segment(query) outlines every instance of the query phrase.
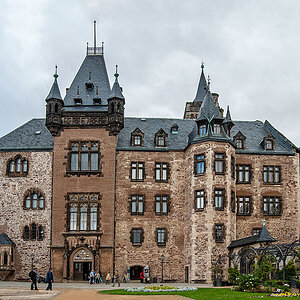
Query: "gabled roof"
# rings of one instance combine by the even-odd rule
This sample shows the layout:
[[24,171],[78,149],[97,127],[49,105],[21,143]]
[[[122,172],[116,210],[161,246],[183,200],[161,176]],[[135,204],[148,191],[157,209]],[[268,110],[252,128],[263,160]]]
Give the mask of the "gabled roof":
[[[107,111],[107,99],[110,92],[110,86],[105,63],[103,55],[87,55],[84,60],[69,89],[64,99],[64,104],[63,111]],[[101,105],[93,105],[93,98],[101,98]],[[82,104],[74,106],[74,98],[78,98],[82,99]],[[89,81],[89,77],[91,82],[94,86],[93,89],[87,89],[86,84]],[[98,85],[98,95],[96,95],[97,89]],[[78,93],[78,85],[79,87],[79,96]]]
[[202,102],[204,99],[206,93],[207,85],[207,84],[203,69],[204,69],[204,66],[202,62],[201,69],[202,69],[201,72],[200,78],[196,95],[195,100],[194,98],[193,102]]
[[0,236],[0,244],[3,245],[14,245],[15,247],[15,243],[4,233],[1,233]]
[[264,224],[261,231],[259,234],[236,240],[232,241],[228,247],[229,248],[234,248],[241,247],[254,244],[256,243],[269,242],[276,242],[276,238],[275,240],[270,234],[265,225]]
[[53,99],[53,98],[56,99],[62,100],[62,99],[58,85],[57,80],[58,75],[56,74],[54,74],[54,82],[48,95],[46,99],[46,100]]
[[9,151],[52,151],[53,147],[53,138],[49,131],[45,125],[45,119],[32,119],[18,128],[14,130],[6,135],[0,138],[0,152]]
[[204,120],[208,120],[209,122],[212,118],[215,119],[225,119],[221,116],[220,111],[214,100],[212,95],[209,89],[207,89],[203,102],[200,108],[199,115],[198,113],[197,121]]

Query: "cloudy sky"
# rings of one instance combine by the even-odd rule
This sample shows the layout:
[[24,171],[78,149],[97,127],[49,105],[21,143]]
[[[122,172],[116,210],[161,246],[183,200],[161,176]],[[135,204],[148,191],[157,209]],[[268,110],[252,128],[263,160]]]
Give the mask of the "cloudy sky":
[[93,20],[97,20],[97,43],[104,42],[106,65],[112,85],[115,65],[119,65],[119,81],[122,86],[126,100],[126,116],[183,118],[185,102],[194,100],[199,78],[201,61],[205,62],[205,73],[211,76],[211,91],[219,93],[221,106],[225,108],[229,103],[233,120],[268,120],[294,143],[300,147],[299,101],[300,97],[300,1],[296,0],[97,0],[0,0],[0,78],[1,98],[0,121],[0,137],[32,118],[45,117],[45,100],[53,81],[54,66],[58,64],[59,84],[62,96],[70,85],[85,56],[86,42],[93,43]]

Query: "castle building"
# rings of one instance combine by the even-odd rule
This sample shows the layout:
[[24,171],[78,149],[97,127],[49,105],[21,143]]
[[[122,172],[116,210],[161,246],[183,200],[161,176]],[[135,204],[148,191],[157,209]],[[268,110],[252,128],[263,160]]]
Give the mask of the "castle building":
[[150,277],[161,278],[162,264],[166,280],[210,283],[213,279],[213,265],[219,256],[228,254],[236,246],[243,246],[243,238],[260,234],[264,218],[267,228],[263,227],[264,242],[291,242],[299,238],[299,149],[267,121],[233,121],[228,106],[225,117],[219,102],[219,95],[211,92],[205,77],[203,64],[195,100],[186,103],[183,119],[124,117],[125,99],[119,83],[118,72],[116,68],[114,84],[110,85],[103,54],[103,47],[87,47],[87,54],[64,98],[60,94],[56,71],[54,77],[54,82],[46,99],[46,119],[33,119],[0,139],[0,234],[0,273],[4,278],[23,279],[28,277],[28,271],[34,263],[43,274],[51,264],[56,280],[86,280],[90,270],[101,271],[103,275],[116,270],[130,273],[131,279],[138,279],[141,271],[146,270]]

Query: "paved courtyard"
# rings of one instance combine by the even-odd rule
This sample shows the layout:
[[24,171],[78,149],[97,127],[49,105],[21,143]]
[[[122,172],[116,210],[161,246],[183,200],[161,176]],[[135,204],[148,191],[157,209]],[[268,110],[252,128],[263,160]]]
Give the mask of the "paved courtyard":
[[[57,283],[53,283],[53,291],[45,291],[47,285],[44,283],[40,283],[38,287],[39,291],[30,291],[30,282],[0,281],[0,300],[9,300],[32,299],[44,299],[67,300],[82,300],[86,299],[93,300],[103,300],[125,299],[153,300],[151,299],[160,300],[169,300],[184,299],[183,297],[170,295],[171,296],[136,296],[128,295],[130,296],[108,295],[97,294],[98,289],[99,290],[119,289],[119,287],[110,285],[100,284],[94,284],[92,285],[86,282],[79,282]],[[166,285],[175,286],[209,287],[213,285],[201,284],[171,283],[170,283]],[[134,288],[144,286],[146,285],[139,283],[121,283],[121,288]],[[147,286],[158,285],[161,283],[155,284],[147,284]]]

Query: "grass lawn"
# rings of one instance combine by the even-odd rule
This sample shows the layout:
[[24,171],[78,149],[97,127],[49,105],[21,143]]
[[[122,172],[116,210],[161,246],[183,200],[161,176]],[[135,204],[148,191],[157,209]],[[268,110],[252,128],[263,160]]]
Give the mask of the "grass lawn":
[[[251,299],[258,299],[266,298],[271,300],[274,299],[278,299],[278,297],[270,297],[263,293],[252,293],[244,292],[232,291],[228,288],[200,288],[196,291],[178,292],[152,292],[148,293],[140,292],[127,292],[122,289],[115,290],[99,291],[98,293],[104,294],[125,295],[179,295],[193,299],[209,300],[222,299],[232,299],[236,300]],[[291,297],[291,299],[300,299],[300,297]],[[282,299],[287,298],[286,296]]]

